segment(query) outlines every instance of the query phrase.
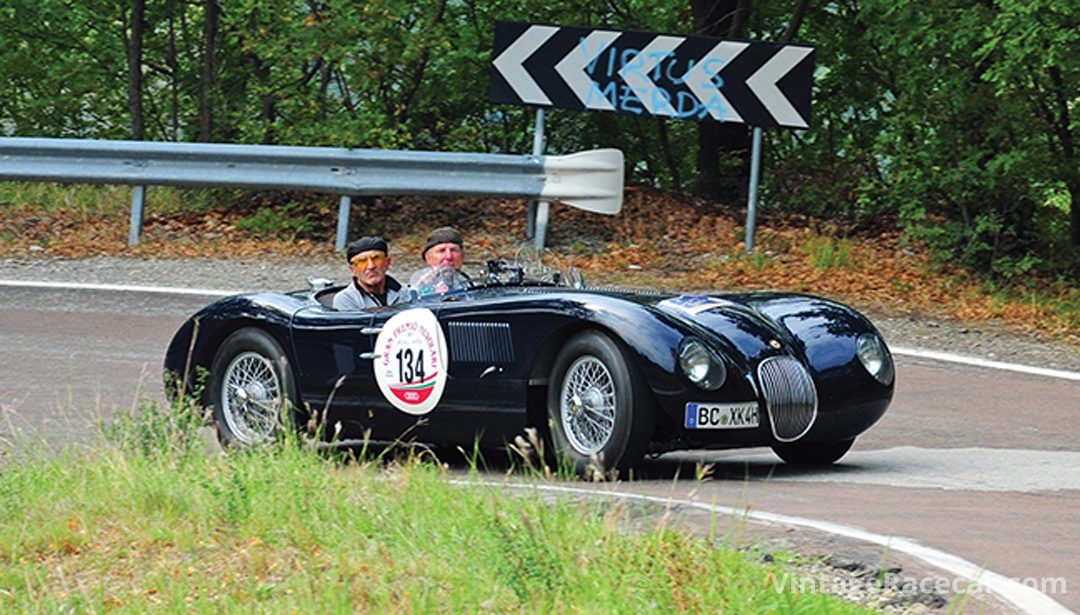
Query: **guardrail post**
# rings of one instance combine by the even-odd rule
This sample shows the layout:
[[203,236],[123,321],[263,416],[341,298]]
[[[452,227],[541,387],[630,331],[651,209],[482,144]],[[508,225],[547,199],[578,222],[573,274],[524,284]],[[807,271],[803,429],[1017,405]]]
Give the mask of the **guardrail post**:
[[132,205],[130,217],[130,225],[128,246],[133,247],[138,244],[141,236],[146,187],[142,185],[136,185],[133,190],[132,199]]
[[536,219],[536,227],[534,243],[536,249],[540,254],[544,249],[546,233],[549,217],[549,209],[550,205],[548,201],[539,201],[537,204]]
[[347,242],[352,197],[349,195],[344,195],[340,198],[337,228],[337,234],[335,248],[340,251],[345,249]]

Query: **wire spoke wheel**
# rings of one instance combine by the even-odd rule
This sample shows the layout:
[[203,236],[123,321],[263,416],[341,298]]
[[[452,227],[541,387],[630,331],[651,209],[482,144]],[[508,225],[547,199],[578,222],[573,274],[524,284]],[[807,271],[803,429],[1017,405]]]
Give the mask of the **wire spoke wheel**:
[[609,371],[601,361],[590,355],[578,359],[569,367],[562,387],[560,413],[563,428],[572,446],[583,454],[597,454],[610,439],[614,428],[616,407],[615,384]]
[[637,370],[618,342],[604,332],[590,330],[581,332],[569,339],[558,354],[552,368],[547,405],[549,424],[548,432],[555,456],[579,473],[587,475],[596,470],[606,475],[609,470],[628,469],[640,460],[651,438],[654,421],[654,399]]
[[298,399],[294,382],[289,377],[288,362],[280,345],[267,333],[257,328],[245,328],[235,332],[224,341],[217,351],[211,372],[213,382],[211,400],[219,440],[225,447],[250,447],[274,441],[291,413],[295,410]]
[[226,368],[222,384],[222,415],[229,429],[241,444],[249,445],[270,440],[277,426],[283,401],[281,382],[273,365],[267,358],[255,352],[245,352],[236,356]]

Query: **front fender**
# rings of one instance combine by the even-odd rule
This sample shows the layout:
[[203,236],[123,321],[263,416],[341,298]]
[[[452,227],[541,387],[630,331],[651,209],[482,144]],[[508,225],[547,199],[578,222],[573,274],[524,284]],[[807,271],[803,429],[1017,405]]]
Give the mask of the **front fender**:
[[[787,332],[798,353],[802,355],[817,387],[820,418],[807,439],[818,437],[835,440],[842,436],[854,437],[878,420],[891,402],[895,388],[895,376],[882,383],[869,373],[858,357],[858,339],[866,334],[876,336],[885,344],[883,336],[864,315],[844,304],[823,298],[803,295],[761,295],[748,299],[746,303]],[[895,367],[890,365],[890,373],[895,374]],[[893,362],[890,353],[887,361]]]

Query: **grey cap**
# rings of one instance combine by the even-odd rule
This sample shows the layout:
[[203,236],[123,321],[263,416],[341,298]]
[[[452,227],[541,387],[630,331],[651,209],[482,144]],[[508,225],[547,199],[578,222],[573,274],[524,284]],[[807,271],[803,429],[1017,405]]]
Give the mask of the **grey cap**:
[[428,235],[427,240],[421,254],[422,258],[425,257],[427,251],[433,246],[445,243],[456,243],[459,247],[463,247],[463,238],[460,232],[452,227],[446,226],[434,230]]

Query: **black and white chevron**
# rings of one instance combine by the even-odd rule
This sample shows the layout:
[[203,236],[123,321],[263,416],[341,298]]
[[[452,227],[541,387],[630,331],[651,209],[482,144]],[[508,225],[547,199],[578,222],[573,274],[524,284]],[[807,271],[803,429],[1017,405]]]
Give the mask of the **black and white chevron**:
[[678,36],[644,32],[608,30],[500,21],[496,24],[490,102],[585,110],[606,111],[742,123],[758,127],[808,128],[815,49],[804,45],[738,41],[696,36]]

